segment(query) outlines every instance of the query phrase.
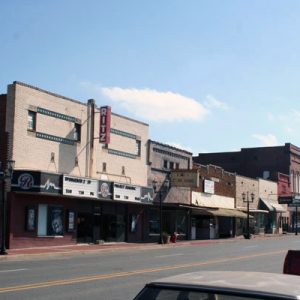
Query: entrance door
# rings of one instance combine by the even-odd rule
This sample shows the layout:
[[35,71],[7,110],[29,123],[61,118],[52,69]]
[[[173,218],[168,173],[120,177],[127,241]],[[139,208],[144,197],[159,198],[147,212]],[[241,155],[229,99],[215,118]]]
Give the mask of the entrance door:
[[84,212],[85,213],[79,212],[78,211],[77,224],[77,242],[86,243],[92,243],[93,241],[93,214]]
[[102,216],[102,227],[101,234],[104,241],[111,242],[113,241],[118,242],[124,242],[125,240],[125,231],[126,227],[125,224],[124,215],[116,214],[106,214]]

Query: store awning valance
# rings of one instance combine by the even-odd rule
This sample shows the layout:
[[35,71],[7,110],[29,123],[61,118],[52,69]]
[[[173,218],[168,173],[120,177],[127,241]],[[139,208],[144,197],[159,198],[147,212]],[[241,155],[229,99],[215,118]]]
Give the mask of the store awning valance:
[[[217,216],[230,217],[243,218],[247,218],[247,214],[241,211],[235,209],[215,208],[205,208],[201,207],[201,208],[192,207],[192,214],[195,215],[204,215]],[[251,216],[250,214],[250,218],[254,218]]]
[[263,198],[260,198],[261,202],[265,205],[270,212],[277,212],[281,213],[282,212],[286,212],[286,210],[282,205],[278,204],[278,202],[277,201]]

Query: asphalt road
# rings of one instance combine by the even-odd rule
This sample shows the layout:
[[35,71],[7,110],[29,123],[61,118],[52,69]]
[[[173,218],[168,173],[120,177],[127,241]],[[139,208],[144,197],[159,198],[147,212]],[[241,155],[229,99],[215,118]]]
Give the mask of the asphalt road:
[[65,256],[55,256],[42,259],[15,261],[0,261],[0,299],[29,300],[41,299],[46,300],[68,299],[72,300],[81,299],[132,299],[146,282],[170,275],[201,270],[237,270],[282,273],[283,261],[288,249],[300,249],[300,236],[288,236],[263,239],[237,240],[233,242],[196,246],[164,247],[158,247],[154,249],[121,249],[104,252]]

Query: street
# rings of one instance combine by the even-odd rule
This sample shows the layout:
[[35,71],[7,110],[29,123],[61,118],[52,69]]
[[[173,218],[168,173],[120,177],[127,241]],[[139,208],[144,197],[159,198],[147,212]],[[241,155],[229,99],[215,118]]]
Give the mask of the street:
[[26,259],[18,261],[10,260],[0,261],[0,300],[13,299],[27,300],[45,299],[132,299],[146,282],[170,275],[201,270],[235,270],[254,271],[278,273],[282,272],[284,258],[288,249],[300,249],[300,240],[298,236],[290,235],[289,236],[275,237],[262,239],[256,238],[249,240],[236,240],[232,242],[174,247],[159,246],[152,249],[123,249],[86,254],[62,255],[55,255],[46,259]]

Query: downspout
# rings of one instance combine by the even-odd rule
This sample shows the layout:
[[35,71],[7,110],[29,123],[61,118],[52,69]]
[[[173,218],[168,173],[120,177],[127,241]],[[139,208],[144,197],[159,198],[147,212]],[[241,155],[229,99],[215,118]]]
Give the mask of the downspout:
[[86,161],[85,176],[88,177],[92,177],[93,173],[93,168],[94,148],[94,127],[95,117],[94,119],[95,113],[95,100],[93,99],[89,99],[87,105],[87,140],[86,157]]

